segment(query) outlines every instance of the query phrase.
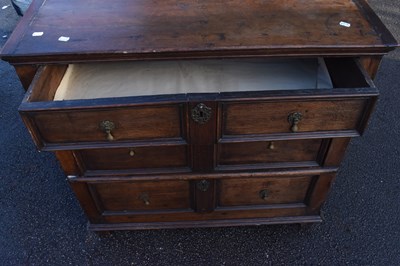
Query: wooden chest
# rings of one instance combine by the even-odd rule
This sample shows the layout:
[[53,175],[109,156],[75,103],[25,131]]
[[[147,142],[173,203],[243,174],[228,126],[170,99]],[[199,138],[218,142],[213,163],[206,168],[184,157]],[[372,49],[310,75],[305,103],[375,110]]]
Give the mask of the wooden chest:
[[[363,133],[378,96],[378,91],[372,80],[376,73],[382,56],[398,45],[364,0],[319,1],[273,1],[183,1],[113,1],[112,5],[107,1],[92,2],[51,0],[35,0],[2,51],[2,58],[14,65],[27,92],[19,109],[21,116],[39,149],[55,153],[89,221],[89,228],[93,230],[109,230],[321,222],[319,211],[326,198],[350,139]],[[78,8],[85,4],[84,12]]]

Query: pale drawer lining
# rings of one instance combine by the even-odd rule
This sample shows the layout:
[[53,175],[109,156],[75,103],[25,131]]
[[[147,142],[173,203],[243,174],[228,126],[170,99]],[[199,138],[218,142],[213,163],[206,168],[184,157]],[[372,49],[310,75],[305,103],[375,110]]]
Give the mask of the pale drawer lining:
[[333,87],[329,74],[323,59],[225,59],[198,60],[164,61],[107,62],[103,63],[70,64],[56,92],[54,101],[64,100],[153,95],[191,93],[204,93],[250,91],[313,89],[329,89]]

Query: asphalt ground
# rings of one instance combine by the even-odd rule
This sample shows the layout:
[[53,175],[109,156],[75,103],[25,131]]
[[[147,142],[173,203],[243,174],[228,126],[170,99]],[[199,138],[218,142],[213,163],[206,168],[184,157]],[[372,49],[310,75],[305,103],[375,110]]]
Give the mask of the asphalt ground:
[[[53,154],[37,151],[17,112],[24,93],[13,68],[5,62],[0,62],[0,265],[345,265],[400,265],[400,165],[399,161],[400,151],[400,49],[385,57],[375,82],[381,93],[377,108],[363,137],[354,139],[350,145],[328,200],[323,209],[324,222],[304,228],[294,225],[257,226],[217,228],[116,232],[106,237],[100,237],[86,228],[86,219],[65,178]],[[395,36],[400,41],[400,1],[386,0],[370,0],[371,5]],[[0,45],[3,45],[19,19],[10,7],[0,11]],[[10,3],[5,0],[0,0],[0,8]]]

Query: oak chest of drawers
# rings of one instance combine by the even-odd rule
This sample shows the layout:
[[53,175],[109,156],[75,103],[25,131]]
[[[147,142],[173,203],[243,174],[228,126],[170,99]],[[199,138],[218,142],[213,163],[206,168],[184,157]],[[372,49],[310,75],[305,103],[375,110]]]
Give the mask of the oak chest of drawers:
[[2,58],[14,65],[27,92],[19,109],[21,116],[38,148],[55,153],[88,219],[91,230],[109,230],[320,222],[319,211],[326,198],[350,139],[363,133],[376,102],[378,91],[372,80],[376,73],[382,56],[398,45],[364,0],[314,1],[303,2],[292,0],[285,6],[279,1],[201,1],[114,1],[111,8],[106,1],[88,2],[84,12],[78,11],[81,1],[35,0],[2,51]]

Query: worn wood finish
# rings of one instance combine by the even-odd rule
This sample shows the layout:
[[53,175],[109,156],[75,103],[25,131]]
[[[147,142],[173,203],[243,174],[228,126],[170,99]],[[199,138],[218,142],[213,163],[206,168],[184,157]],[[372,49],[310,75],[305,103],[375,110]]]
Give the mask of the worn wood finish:
[[371,79],[375,79],[377,73],[381,62],[382,60],[382,56],[365,56],[360,58],[360,61],[362,65],[365,69],[371,78]]
[[99,212],[110,211],[146,211],[159,210],[182,209],[186,210],[190,208],[189,187],[189,183],[185,181],[166,181],[161,184],[157,182],[146,181],[142,182],[128,182],[106,183],[93,183],[88,185],[96,194],[94,200],[101,203],[102,208]]
[[102,109],[86,111],[85,110],[65,111],[31,112],[20,112],[30,117],[34,122],[44,143],[66,143],[103,141],[108,142],[106,133],[100,127],[101,121],[110,121],[114,123],[115,128],[111,133],[116,141],[129,140],[138,140],[163,138],[167,139],[182,138],[183,136],[181,120],[181,109],[179,105],[176,106],[166,106],[135,108],[124,108]]
[[179,173],[163,174],[162,173],[149,175],[144,174],[140,175],[130,175],[118,176],[114,175],[108,176],[81,176],[72,180],[75,182],[109,182],[113,181],[117,182],[134,181],[161,181],[159,182],[170,180],[190,180],[190,181],[207,179],[208,180],[218,180],[224,178],[238,179],[255,178],[262,178],[266,176],[271,177],[283,177],[310,176],[333,173],[337,172],[338,167],[316,167],[312,168],[298,168],[276,169],[272,169],[261,171],[220,172],[217,173],[212,171],[207,173],[199,172],[192,172],[183,174]]
[[25,97],[23,101],[26,102],[48,101],[52,101],[59,85],[64,75],[68,65],[58,65],[56,66],[50,66],[40,67],[37,72],[37,74],[34,79],[32,83],[32,87],[28,92]]
[[334,138],[336,139],[332,139],[328,150],[326,154],[326,157],[323,163],[324,166],[339,166],[345,154],[348,145],[351,139],[349,138]]
[[[216,135],[218,106],[216,101],[209,101],[217,95],[210,94],[208,95],[189,95],[188,112],[189,143],[191,144],[191,154],[193,170],[200,173],[213,171],[215,164],[215,151]],[[214,211],[215,205],[215,201],[216,185],[215,181],[204,178],[204,179],[191,182],[191,189],[193,197],[193,207],[197,212],[202,213]],[[194,119],[194,110],[199,110],[200,105],[209,110],[210,114],[210,118],[203,121]],[[209,100],[203,102],[200,98],[204,98]],[[208,116],[205,114],[201,113],[200,116]]]
[[[305,176],[300,172],[293,176],[275,176],[264,173],[258,178],[248,174],[239,179],[237,175],[219,175],[217,180],[210,182],[208,189],[217,184],[217,192],[211,198],[215,205],[209,206],[197,202],[192,189],[189,188],[189,182],[185,180],[173,180],[160,182],[156,181],[135,181],[135,177],[128,181],[113,181],[106,179],[102,182],[88,179],[89,183],[82,182],[80,178],[71,179],[71,183],[80,183],[85,184],[89,187],[91,196],[96,205],[97,209],[105,223],[142,223],[186,221],[222,220],[227,219],[253,219],[282,216],[298,216],[305,215],[307,210],[313,206],[307,207],[308,202],[313,203],[319,199],[313,193],[313,189],[323,189],[323,184],[314,181],[319,177]],[[267,190],[266,198],[262,199],[260,195],[260,190]],[[202,192],[194,181],[196,191]],[[199,209],[204,205],[208,209]]]
[[[54,151],[81,205],[89,219],[91,230],[111,230],[248,225],[287,223],[321,222],[320,209],[326,198],[351,137],[361,136],[375,105],[379,93],[372,80],[383,55],[399,45],[364,0],[256,1],[202,1],[188,0],[183,3],[170,0],[133,1],[84,1],[85,11],[78,8],[83,1],[35,0],[3,48],[1,57],[13,64],[25,88],[31,84],[19,109],[23,120],[39,149]],[[253,91],[250,84],[246,91],[200,94],[196,93],[53,101],[54,96],[69,62],[188,59],[242,57],[318,57],[325,60],[334,88],[328,89]],[[302,113],[297,130],[287,118],[295,112]],[[114,127],[108,132],[100,127],[102,121],[113,121]],[[34,31],[44,31],[43,37],[32,37]],[[68,42],[57,41],[61,35],[70,37]],[[350,27],[339,26],[341,21],[350,23]],[[210,108],[210,117],[203,111]]]
[[[364,110],[360,106],[363,97],[370,98],[378,93],[373,89],[374,85],[360,65],[352,59],[340,58],[326,60],[335,86],[348,87],[360,86],[373,87],[362,91],[353,91],[344,89],[308,91],[304,90],[284,94],[271,92],[260,92],[253,94],[234,93],[187,95],[181,95],[175,99],[163,96],[131,97],[112,98],[108,99],[51,101],[66,69],[67,65],[47,66],[40,69],[20,108],[21,115],[29,115],[29,120],[35,124],[31,129],[40,140],[41,148],[48,149],[58,149],[63,148],[58,146],[51,148],[52,145],[71,145],[82,142],[97,142],[106,141],[106,134],[100,129],[99,124],[107,119],[115,124],[115,128],[112,133],[115,139],[119,141],[129,141],[146,139],[169,138],[185,138],[188,130],[192,133],[193,144],[192,148],[194,154],[201,154],[208,153],[209,158],[213,157],[214,150],[206,136],[215,137],[213,127],[217,121],[226,125],[222,130],[218,129],[219,134],[228,133],[231,120],[238,126],[244,123],[235,114],[241,115],[241,109],[253,105],[246,114],[260,127],[265,128],[264,124],[269,116],[275,116],[271,128],[276,131],[264,131],[264,133],[289,133],[290,126],[287,121],[287,116],[292,112],[307,112],[310,108],[310,113],[304,116],[299,132],[348,130],[347,134],[358,134],[363,128],[357,128],[357,115]],[[194,123],[192,119],[188,119],[187,129],[185,122],[190,116],[191,110],[201,103],[206,103],[212,107],[212,118],[205,126]],[[250,103],[246,105],[241,105],[246,98],[254,97],[261,105]],[[256,129],[252,132],[249,128],[243,128],[249,134],[263,134]],[[261,99],[272,101],[271,105],[263,105]],[[234,105],[232,100],[240,101],[240,105]],[[325,110],[325,104],[331,105],[329,110]],[[266,117],[261,122],[256,119],[260,117]],[[214,105],[217,101],[224,103],[218,105]],[[319,128],[323,123],[327,128]],[[249,117],[241,118],[251,121]],[[314,111],[318,117],[313,117]],[[212,168],[210,163],[206,168]],[[202,165],[197,168],[205,169]],[[59,120],[66,123],[59,124]],[[194,159],[194,162],[203,162]],[[353,100],[350,98],[362,98]],[[297,101],[300,97],[302,102]],[[250,122],[247,126],[252,127]],[[297,94],[297,98],[292,97]]]
[[[253,209],[246,208],[236,209],[217,209],[211,212],[170,212],[162,213],[162,222],[168,222],[183,221],[190,222],[197,221],[235,219],[255,219],[260,218],[283,217],[303,216],[307,214],[306,209],[304,205],[290,205],[284,206],[276,206],[275,208]],[[130,214],[103,216],[105,223],[145,223],[160,222],[160,213],[140,213],[140,215],[128,215]]]
[[321,216],[315,215],[308,215],[306,216],[278,217],[264,218],[238,219],[231,219],[229,220],[225,219],[217,220],[195,221],[191,222],[185,221],[163,222],[143,223],[124,223],[102,224],[89,224],[89,230],[100,232],[112,230],[142,230],[155,229],[178,228],[209,227],[237,226],[256,225],[272,225],[276,224],[307,223],[313,223],[322,222]]
[[331,77],[332,82],[335,88],[339,88],[343,87],[348,88],[371,87],[375,86],[368,74],[365,70],[361,65],[359,61],[352,58],[325,58],[325,62]]
[[[370,15],[369,8],[365,1],[342,0],[338,1],[310,0],[305,3],[294,0],[286,1],[282,8],[282,2],[277,0],[252,2],[245,2],[238,0],[228,1],[196,1],[192,0],[181,3],[171,0],[157,0],[150,3],[145,1],[137,0],[128,2],[121,0],[113,1],[112,12],[107,1],[85,2],[86,11],[78,11],[76,7],[83,3],[77,0],[68,1],[56,0],[47,1],[35,0],[34,9],[35,14],[22,19],[16,35],[7,42],[2,51],[2,58],[13,63],[106,60],[163,58],[170,57],[178,58],[214,56],[281,55],[359,54],[385,53],[395,48],[398,44],[384,26],[374,27],[376,19]],[[31,37],[34,31],[46,32],[42,37]],[[71,37],[68,42],[57,41],[61,35]],[[339,25],[341,21],[351,22],[351,27],[347,28]]]
[[321,139],[309,139],[305,140],[279,141],[251,142],[229,143],[222,143],[218,145],[218,158],[217,165],[252,164],[264,164],[286,162],[301,162],[305,161],[312,162],[316,165],[318,165],[318,156],[322,141]]
[[224,104],[224,123],[222,126],[222,135],[229,135],[262,134],[286,133],[297,134],[291,131],[292,126],[287,119],[293,113],[298,112],[302,114],[302,118],[298,125],[298,132],[325,131],[340,130],[355,131],[359,131],[359,125],[365,106],[369,103],[368,98],[364,98],[343,100],[328,99],[324,100],[316,101],[308,101],[305,99],[301,101],[281,102],[241,102]]
[[193,202],[193,208],[196,212],[200,213],[213,212],[216,206],[216,181],[211,179],[199,179],[201,180],[191,181],[191,187]]
[[[89,190],[87,183],[77,182],[69,182],[71,187],[79,201],[80,204],[86,215],[91,223],[103,223],[104,221],[102,215],[101,217],[101,212],[96,205],[92,195]],[[69,181],[73,180],[75,178],[70,178]]]
[[139,147],[114,148],[88,149],[76,151],[86,170],[115,170],[152,168],[185,167],[189,167],[188,163],[189,161],[187,147],[186,145],[181,145],[179,146],[161,146]]
[[38,69],[38,66],[34,65],[16,65],[14,67],[19,78],[24,89],[27,90],[28,90],[29,87],[35,76]]
[[83,175],[82,167],[80,167],[73,152],[71,151],[56,151],[55,154],[57,158],[60,163],[63,170],[66,175],[76,176],[80,176]]
[[[189,135],[190,136],[189,143],[191,144],[193,165],[193,170],[203,172],[209,171],[213,169],[215,164],[214,159],[215,155],[214,150],[215,150],[214,145],[216,142],[216,126],[217,117],[216,113],[218,112],[217,105],[216,101],[199,101],[195,98],[192,102],[191,100],[188,105],[188,115]],[[194,109],[196,109],[200,105],[204,105],[205,107],[210,109],[210,117],[208,121],[202,122],[197,122],[193,119],[192,114]],[[206,95],[207,99],[214,97],[213,95]]]
[[303,203],[310,185],[312,178],[310,177],[295,177],[287,178],[284,177],[280,178],[259,178],[237,179],[224,179],[218,181],[219,189],[218,193],[219,197],[218,202],[218,206],[235,206],[258,205],[276,204],[295,203]]
[[310,189],[309,194],[306,201],[308,207],[307,208],[307,213],[310,214],[318,214],[320,209],[322,205],[326,200],[329,191],[335,178],[336,174],[335,173],[332,173],[328,174],[323,174],[315,178],[313,182],[312,189]]

